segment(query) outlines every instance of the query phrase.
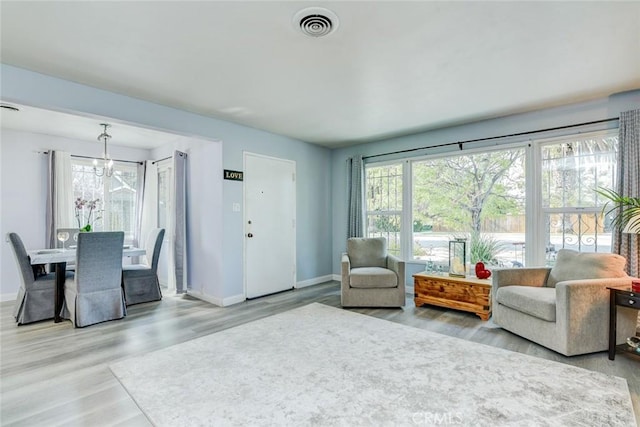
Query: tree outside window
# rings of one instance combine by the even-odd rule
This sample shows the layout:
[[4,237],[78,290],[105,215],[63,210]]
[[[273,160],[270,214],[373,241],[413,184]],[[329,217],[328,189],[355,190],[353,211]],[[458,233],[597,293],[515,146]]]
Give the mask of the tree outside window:
[[[558,249],[568,248],[584,252],[611,252],[611,217],[602,214],[602,209],[607,200],[596,192],[596,188],[616,188],[616,172],[618,139],[616,129],[538,141],[527,141],[529,148],[521,147],[472,153],[461,152],[447,156],[386,164],[366,164],[367,236],[387,236],[393,250],[404,259],[425,262],[427,267],[447,271],[449,240],[459,237],[468,238],[469,262],[482,261],[494,266],[524,266],[526,258],[539,265],[546,261],[547,265],[553,265]],[[410,180],[411,191],[403,194],[404,178]],[[528,163],[534,165],[525,176],[525,167]],[[411,239],[411,244],[399,244],[406,239]]]
[[468,262],[482,261],[505,266],[524,265],[525,235],[525,200],[524,149],[513,149],[474,154],[466,154],[412,162],[413,228],[413,258],[426,261],[437,269],[444,270],[448,259],[448,241],[455,237],[467,237],[470,255]]

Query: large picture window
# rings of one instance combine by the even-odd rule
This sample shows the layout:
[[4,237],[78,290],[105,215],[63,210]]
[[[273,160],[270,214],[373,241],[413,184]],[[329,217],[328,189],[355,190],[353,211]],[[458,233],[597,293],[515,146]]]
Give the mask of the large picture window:
[[474,154],[465,154],[412,162],[412,173],[413,259],[426,261],[427,265],[441,271],[446,271],[448,262],[448,242],[455,238],[466,238],[469,255],[467,261],[473,263],[480,261],[502,266],[524,266],[525,230],[525,181],[524,168],[525,150],[520,148]]
[[[134,235],[136,213],[137,181],[137,168],[135,164],[116,162],[113,175],[109,178],[96,176],[93,170],[93,166],[90,160],[72,158],[72,174],[74,199],[94,200],[100,199],[92,215],[91,228],[96,231],[125,231],[125,242],[131,243]],[[81,213],[82,223],[89,217],[88,207],[84,207]],[[85,226],[84,222],[80,226]]]
[[367,236],[383,236],[388,239],[390,250],[407,261],[427,264],[428,269],[448,271],[448,241],[457,238],[467,238],[468,264],[480,260],[495,266],[553,265],[558,249],[565,248],[586,252],[611,252],[611,218],[603,216],[602,209],[607,200],[596,193],[597,187],[616,189],[617,130],[586,133],[541,141],[527,141],[509,148],[470,152],[463,151],[437,157],[397,161],[390,164],[365,164],[366,176]]

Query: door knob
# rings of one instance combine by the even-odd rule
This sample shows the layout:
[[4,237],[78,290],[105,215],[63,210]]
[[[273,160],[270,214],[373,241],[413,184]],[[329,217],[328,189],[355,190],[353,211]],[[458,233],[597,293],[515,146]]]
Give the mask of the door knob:
[[248,238],[252,238],[253,236],[253,234],[252,233],[248,233],[247,236]]

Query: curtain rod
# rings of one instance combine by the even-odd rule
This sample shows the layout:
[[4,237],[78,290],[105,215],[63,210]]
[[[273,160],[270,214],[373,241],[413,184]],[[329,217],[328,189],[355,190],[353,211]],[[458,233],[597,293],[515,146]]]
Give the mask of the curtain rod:
[[169,157],[165,157],[165,158],[153,161],[152,160],[152,164],[155,164],[165,160],[171,159],[174,156],[167,156]]
[[[141,161],[120,160],[117,159],[110,159],[116,162],[128,163],[143,164],[143,162]],[[102,160],[95,157],[86,156],[78,155],[70,155],[70,157],[78,158],[91,159]],[[44,152],[43,154],[48,154],[48,152]]]
[[405,153],[422,150],[457,145],[461,151],[463,148],[463,144],[499,139],[533,134],[564,129],[602,123],[611,121],[620,120],[616,117],[587,122],[562,126],[522,132],[497,136],[488,137],[455,142],[446,143],[435,145],[402,150],[386,153],[367,156],[363,156],[363,159],[366,159],[384,156]]

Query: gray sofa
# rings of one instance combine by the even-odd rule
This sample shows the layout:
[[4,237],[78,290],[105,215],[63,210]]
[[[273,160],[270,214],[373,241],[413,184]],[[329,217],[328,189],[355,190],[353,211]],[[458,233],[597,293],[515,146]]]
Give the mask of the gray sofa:
[[[492,293],[492,310],[493,322],[505,329],[564,355],[569,356],[608,350],[609,304],[609,286],[628,285],[632,279],[624,272],[625,258],[617,254],[583,253],[564,249],[559,251],[554,268],[523,268],[498,270],[494,271]],[[636,334],[637,310],[619,307],[617,315],[617,343],[623,343],[628,337]]]
[[342,255],[341,263],[342,267],[341,296],[342,307],[401,307],[405,305],[405,263],[396,257],[387,253],[387,243],[385,238],[350,238],[347,242],[347,252]]

